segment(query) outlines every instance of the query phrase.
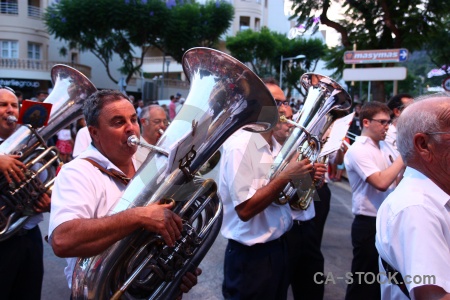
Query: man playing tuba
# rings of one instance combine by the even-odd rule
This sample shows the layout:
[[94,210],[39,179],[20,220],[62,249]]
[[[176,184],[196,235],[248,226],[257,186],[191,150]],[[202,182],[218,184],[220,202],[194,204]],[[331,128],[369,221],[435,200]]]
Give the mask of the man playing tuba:
[[[273,202],[291,179],[302,178],[314,168],[307,159],[300,161],[291,161],[278,177],[269,182],[268,175],[272,164],[281,147],[273,136],[273,131],[262,133],[252,133],[241,130],[227,140],[223,148],[219,186],[219,191],[222,196],[224,211],[224,219],[221,232],[228,241],[225,254],[224,269],[223,295],[225,299],[286,299],[289,282],[288,277],[288,255],[285,234],[292,225],[291,211],[288,205],[278,205]],[[272,81],[265,84],[274,98],[281,102],[287,101],[284,94],[278,85]]]
[[[181,234],[182,219],[170,210],[173,204],[151,204],[147,206],[128,209],[113,215],[107,216],[108,211],[114,206],[125,190],[128,182],[135,174],[140,164],[133,158],[138,147],[127,145],[128,136],[135,135],[139,137],[138,117],[134,108],[129,99],[119,91],[103,90],[95,93],[88,98],[84,104],[83,111],[92,140],[92,144],[74,160],[63,166],[57,177],[52,196],[53,200],[49,228],[49,241],[56,255],[67,258],[68,266],[64,269],[70,288],[72,284],[72,275],[77,257],[87,257],[99,254],[118,241],[124,238],[136,230],[141,228],[161,235],[167,245],[172,247]],[[195,274],[187,273],[180,287],[182,292],[187,292],[197,281],[197,276],[202,272],[198,269]]]
[[[38,225],[43,219],[42,212],[49,211],[50,203],[50,197],[44,193],[35,205],[34,210],[38,214],[30,218],[24,226],[19,231],[9,238],[0,242],[0,286],[2,293],[2,298],[7,299],[40,299],[43,276],[43,247],[42,236]],[[18,100],[13,90],[8,87],[0,86],[0,143],[13,134],[17,127],[17,123],[11,119],[18,120],[19,106]],[[26,179],[24,173],[25,166],[22,162],[18,160],[19,155],[0,155],[0,172],[9,185],[13,182],[20,182]],[[0,200],[0,210],[4,210],[4,205],[3,200]],[[23,287],[26,282],[27,288]]]

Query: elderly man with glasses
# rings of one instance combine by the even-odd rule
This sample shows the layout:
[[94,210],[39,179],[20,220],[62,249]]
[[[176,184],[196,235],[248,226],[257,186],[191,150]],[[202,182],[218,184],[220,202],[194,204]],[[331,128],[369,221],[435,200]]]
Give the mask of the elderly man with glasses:
[[380,274],[396,274],[395,279],[381,278],[385,283],[381,287],[382,299],[416,299],[450,299],[450,216],[449,212],[450,190],[450,153],[448,149],[450,145],[450,93],[426,96],[406,108],[398,120],[398,149],[407,166],[403,179],[393,193],[389,195],[380,207],[377,216],[376,247],[380,255]]
[[[169,124],[166,113],[162,107],[158,105],[150,105],[142,109],[142,115],[140,120],[142,125],[141,131],[142,131],[141,137],[141,141],[142,141],[148,144],[155,145],[166,129]],[[148,155],[150,150],[143,147],[139,147],[136,153],[136,158],[139,162],[143,162]]]
[[[375,227],[377,211],[383,201],[394,190],[398,176],[405,169],[401,156],[394,160],[391,152],[384,142],[390,122],[390,110],[386,104],[374,101],[366,103],[361,109],[360,116],[360,121],[362,128],[361,136],[357,137],[345,155],[344,162],[352,192],[352,211],[355,216],[352,226],[351,233],[353,249],[353,257],[351,269],[353,281],[348,281],[346,299],[380,299],[380,286],[376,279],[378,272],[378,255],[375,245]],[[371,280],[375,275],[375,281]],[[362,273],[364,276],[357,275]]]

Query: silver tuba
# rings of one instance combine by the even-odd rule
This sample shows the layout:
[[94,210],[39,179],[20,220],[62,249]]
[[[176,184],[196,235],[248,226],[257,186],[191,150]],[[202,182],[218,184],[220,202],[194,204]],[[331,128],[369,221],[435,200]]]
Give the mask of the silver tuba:
[[117,203],[110,211],[109,215],[137,206],[145,206],[160,200],[177,202],[173,210],[183,219],[182,237],[173,248],[169,248],[159,235],[144,231],[138,231],[117,242],[104,252],[94,257],[78,259],[73,275],[72,286],[73,299],[174,299],[180,292],[179,288],[182,277],[186,272],[195,270],[215,240],[222,224],[222,205],[216,192],[216,184],[212,179],[204,180],[194,176],[199,169],[216,151],[225,140],[237,130],[243,127],[250,131],[259,132],[270,130],[277,123],[278,113],[273,97],[260,78],[243,64],[227,54],[209,48],[192,48],[184,54],[182,63],[184,71],[191,84],[190,91],[182,108],[158,142],[155,150],[150,153]]
[[[290,136],[286,141],[274,161],[274,164],[269,175],[271,179],[277,176],[286,166],[293,157],[297,154],[299,160],[307,158],[313,163],[318,161],[319,155],[324,142],[322,138],[329,127],[335,120],[348,114],[348,111],[351,105],[351,98],[347,92],[337,83],[328,77],[322,75],[311,73],[307,73],[301,76],[300,81],[302,85],[308,92],[304,105],[293,125],[295,125]],[[291,208],[297,210],[301,209],[305,210],[309,206],[313,192],[309,189],[314,189],[314,184],[309,176],[305,176],[302,182],[292,183],[290,181],[276,201],[279,204],[285,204],[290,202]],[[307,190],[302,191],[301,186],[305,186]]]
[[6,240],[23,227],[29,218],[35,214],[33,207],[35,203],[43,193],[51,190],[59,163],[59,150],[55,147],[48,147],[45,142],[59,131],[67,126],[82,115],[82,104],[87,97],[96,91],[95,87],[83,74],[72,68],[64,65],[55,65],[50,72],[54,87],[51,93],[44,102],[53,104],[47,126],[36,129],[27,124],[21,126],[8,138],[0,146],[0,154],[16,154],[21,155],[20,159],[28,168],[24,172],[27,179],[23,182],[8,184],[5,178],[1,175],[0,182],[0,241]]

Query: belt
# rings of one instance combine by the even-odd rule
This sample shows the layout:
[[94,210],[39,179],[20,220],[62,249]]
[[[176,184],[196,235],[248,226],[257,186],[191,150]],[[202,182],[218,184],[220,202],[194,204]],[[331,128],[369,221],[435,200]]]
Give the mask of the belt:
[[245,245],[239,242],[232,239],[228,239],[228,241],[232,244],[236,246],[248,248],[253,247],[258,248],[256,247],[260,247],[269,246],[273,244],[282,243],[285,239],[285,234],[283,234],[283,235],[273,240],[262,243],[257,243],[251,246]]
[[313,220],[311,219],[309,220],[304,221],[300,220],[293,220],[293,224],[298,226],[305,225],[306,225],[313,222]]
[[23,236],[28,234],[30,230],[24,228],[20,228],[17,232],[16,235],[19,236]]

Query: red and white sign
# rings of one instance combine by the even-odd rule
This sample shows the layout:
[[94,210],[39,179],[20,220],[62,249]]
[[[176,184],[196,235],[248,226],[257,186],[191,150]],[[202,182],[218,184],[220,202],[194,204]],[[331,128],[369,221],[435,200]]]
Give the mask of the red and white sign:
[[373,50],[349,51],[344,52],[344,63],[349,64],[375,63],[405,62],[408,58],[408,49],[395,49]]

